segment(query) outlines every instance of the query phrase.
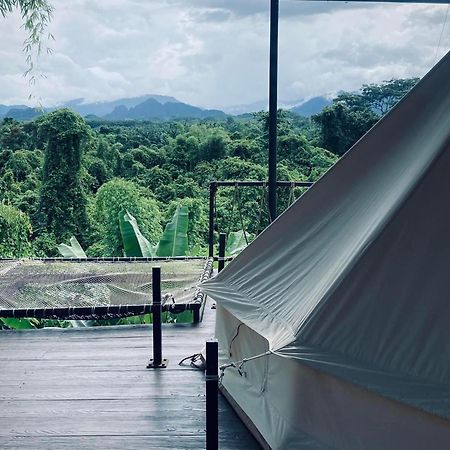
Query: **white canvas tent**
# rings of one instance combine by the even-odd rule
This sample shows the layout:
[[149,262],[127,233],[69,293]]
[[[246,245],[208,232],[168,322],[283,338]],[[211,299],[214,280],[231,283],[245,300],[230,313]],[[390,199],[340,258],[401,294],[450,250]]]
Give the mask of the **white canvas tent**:
[[216,333],[219,343],[221,365],[263,354],[246,363],[240,372],[233,367],[225,370],[222,382],[224,391],[264,445],[276,449],[334,449],[413,450],[450,448],[450,52],[422,80],[400,103],[367,134],[318,182],[270,226],[219,275],[204,284],[204,290],[218,302]]

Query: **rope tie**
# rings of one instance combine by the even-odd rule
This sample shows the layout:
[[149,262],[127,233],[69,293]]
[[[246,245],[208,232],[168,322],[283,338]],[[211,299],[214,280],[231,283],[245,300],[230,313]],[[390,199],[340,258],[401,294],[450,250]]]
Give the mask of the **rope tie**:
[[245,358],[239,361],[235,361],[219,366],[220,375],[219,376],[219,382],[221,385],[226,370],[230,368],[236,368],[240,376],[247,376],[245,371],[243,368],[246,363],[250,361],[255,360],[274,353],[272,350],[267,351],[267,352],[247,358]]
[[181,366],[183,365],[185,361],[190,360],[190,366],[196,369],[204,370],[205,360],[202,354],[200,352],[199,354],[195,354],[182,359],[182,360],[177,364]]

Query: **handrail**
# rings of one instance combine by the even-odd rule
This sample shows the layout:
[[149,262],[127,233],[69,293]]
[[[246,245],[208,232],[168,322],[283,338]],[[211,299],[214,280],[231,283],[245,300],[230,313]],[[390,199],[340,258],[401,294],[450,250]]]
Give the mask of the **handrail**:
[[[209,215],[208,252],[209,257],[214,257],[214,239],[215,217],[215,201],[218,187],[261,187],[268,186],[268,181],[255,181],[249,180],[247,181],[212,181],[209,185]],[[308,188],[310,187],[315,183],[304,181],[277,181],[277,187],[303,187]]]

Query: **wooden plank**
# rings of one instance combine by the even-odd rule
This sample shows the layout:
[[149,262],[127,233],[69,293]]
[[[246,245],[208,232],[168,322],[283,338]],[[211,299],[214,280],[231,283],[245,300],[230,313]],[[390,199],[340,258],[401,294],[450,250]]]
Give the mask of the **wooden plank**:
[[[31,399],[24,400],[2,401],[0,404],[0,417],[4,417],[25,416],[50,415],[57,411],[62,414],[83,414],[94,410],[115,412],[113,411],[121,411],[130,414],[144,414],[153,409],[156,402],[164,398],[164,415],[168,410],[168,414],[181,409],[197,411],[205,411],[205,398],[196,396],[190,398],[186,397],[181,398],[174,396],[174,397],[146,398],[137,400],[120,398],[114,399],[94,400],[90,399],[62,400],[58,399],[54,400],[45,399],[41,400]],[[225,414],[229,411],[226,403],[221,402],[219,406],[221,411]]]
[[[152,355],[151,326],[101,327],[96,328],[27,330],[18,332],[0,332],[0,448],[34,449],[39,448],[112,448],[192,449],[205,448],[205,394],[204,373],[187,366],[178,366],[179,360],[201,350],[205,342],[214,333],[214,313],[207,304],[203,323],[197,324],[164,324],[163,329],[163,356],[169,358],[169,368],[162,370],[147,370],[145,366]],[[225,449],[257,449],[258,445],[225,400],[221,398],[219,404],[220,430],[220,446]]]
[[[162,434],[163,435],[119,436],[42,436],[32,437],[20,436],[9,439],[1,443],[1,449],[8,449],[34,450],[39,449],[77,449],[82,450],[103,449],[117,450],[130,449],[157,449],[184,450],[193,449],[197,450],[205,447],[200,443],[203,436],[191,435],[180,435],[175,437],[170,435]],[[221,433],[220,442],[221,448],[228,450],[251,450],[260,448],[256,443],[250,442],[242,436],[228,432]]]

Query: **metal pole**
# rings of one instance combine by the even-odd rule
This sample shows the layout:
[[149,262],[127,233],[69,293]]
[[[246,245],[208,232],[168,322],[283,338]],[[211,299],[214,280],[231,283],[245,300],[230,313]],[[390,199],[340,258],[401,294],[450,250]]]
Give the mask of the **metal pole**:
[[152,305],[153,319],[153,356],[146,368],[167,368],[168,360],[162,358],[162,315],[161,292],[161,267],[152,267],[152,299],[153,307]]
[[214,339],[206,342],[206,450],[218,450],[219,444],[218,413],[218,341]]
[[271,0],[270,17],[270,52],[269,75],[269,155],[268,159],[269,163],[268,172],[268,199],[270,220],[273,221],[277,216],[277,125],[277,85],[278,63],[278,32],[279,10],[279,0]]
[[210,183],[209,204],[209,256],[211,259],[214,255],[214,233],[215,217],[215,213],[214,209],[217,186],[215,182]]
[[[235,186],[254,187],[266,185],[268,181],[215,181],[214,184],[216,188],[219,187]],[[293,185],[296,187],[309,187],[313,185],[313,182],[297,181],[277,181],[277,187],[289,187]]]
[[218,272],[220,272],[224,269],[225,265],[225,259],[224,261],[225,255],[226,237],[226,233],[220,233],[219,238],[219,255],[218,268]]
[[193,310],[193,323],[199,323],[200,321],[200,308],[198,308]]

